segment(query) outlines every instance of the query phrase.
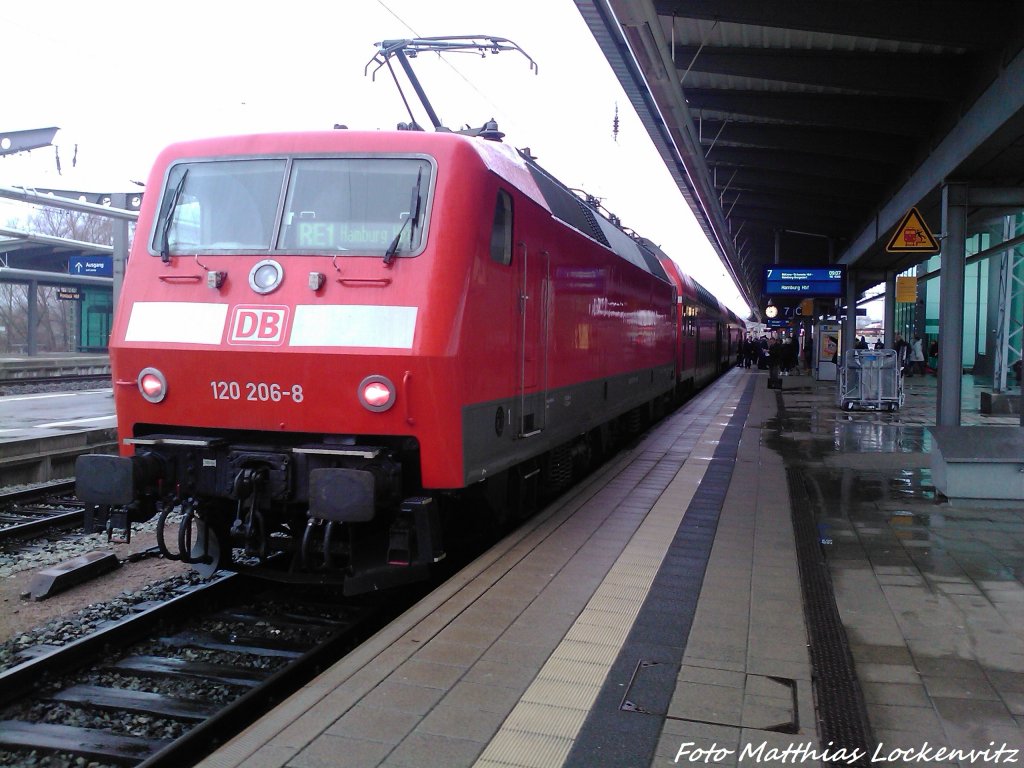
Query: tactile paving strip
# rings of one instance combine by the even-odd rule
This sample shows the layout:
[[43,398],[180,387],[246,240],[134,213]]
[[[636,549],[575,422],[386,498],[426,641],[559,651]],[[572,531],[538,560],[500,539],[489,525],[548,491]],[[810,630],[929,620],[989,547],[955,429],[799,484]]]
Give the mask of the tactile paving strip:
[[[677,670],[714,535],[714,528],[732,469],[723,473],[723,463],[731,465],[753,393],[753,379],[739,399],[732,397],[722,408],[733,415],[708,426],[686,464],[679,470],[586,607],[477,762],[477,766],[521,766],[528,768],[569,764],[592,766],[597,763],[587,753],[577,756],[573,746],[595,741],[580,734],[605,728],[598,717],[611,706],[617,712],[623,689],[617,682],[616,668],[646,648],[644,636],[656,628],[665,629],[666,596],[671,602],[669,634],[679,639],[674,663]],[[678,569],[683,564],[692,574],[693,583],[680,591]],[[673,575],[658,581],[667,564]],[[656,730],[649,745],[652,754],[658,737]],[[630,756],[636,758],[635,742],[630,746]]]

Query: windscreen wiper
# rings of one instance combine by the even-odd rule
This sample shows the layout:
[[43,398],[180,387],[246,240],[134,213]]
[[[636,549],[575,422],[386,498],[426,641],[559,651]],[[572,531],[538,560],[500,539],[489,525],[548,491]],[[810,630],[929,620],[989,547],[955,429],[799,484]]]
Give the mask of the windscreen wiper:
[[179,199],[181,195],[189,172],[189,168],[185,168],[181,177],[174,190],[169,202],[164,216],[163,227],[161,233],[161,249],[160,254],[161,258],[164,263],[169,263],[170,258],[169,243],[169,233],[171,224]]
[[[407,225],[411,223],[413,228],[417,225],[420,217],[421,201],[420,186],[421,188],[422,167],[417,171],[417,180],[412,192],[412,197],[410,203],[410,211],[409,215],[402,224],[394,239],[393,239],[385,252],[383,260],[385,265],[390,265],[397,254],[399,246],[399,243]],[[412,230],[410,230],[410,240],[411,238]]]

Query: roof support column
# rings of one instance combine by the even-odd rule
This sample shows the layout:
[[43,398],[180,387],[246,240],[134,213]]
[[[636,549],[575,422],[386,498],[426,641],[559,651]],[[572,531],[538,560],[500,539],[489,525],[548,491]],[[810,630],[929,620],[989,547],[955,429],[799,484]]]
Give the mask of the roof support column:
[[942,234],[939,326],[940,348],[939,353],[936,426],[959,426],[961,418],[962,355],[963,351],[963,314],[966,244],[967,183],[945,183],[942,188]]
[[[112,219],[113,251],[112,267],[113,271],[113,290],[112,305],[116,313],[124,277],[125,266],[128,258],[129,240],[129,220],[125,219]],[[127,193],[116,193],[111,195],[111,207],[122,209],[128,209]]]
[[845,305],[846,319],[842,326],[842,337],[840,366],[845,359],[847,350],[854,349],[857,339],[856,333],[857,315],[856,300],[858,295],[856,275],[852,270],[847,273],[845,296]]
[[32,356],[36,355],[38,351],[37,334],[37,325],[39,321],[38,304],[38,287],[39,283],[35,280],[30,280],[26,286],[27,314],[26,341],[26,346],[25,351],[28,356]]
[[885,283],[883,309],[883,314],[884,334],[883,341],[885,349],[893,349],[895,330],[895,303],[895,289],[897,273],[894,271],[886,271],[885,276]]
[[[1012,273],[1016,252],[1016,248],[1009,248],[999,256],[999,269],[995,292],[990,285],[988,314],[990,319],[995,313],[995,343],[993,353],[994,362],[993,371],[993,393],[1003,393],[1007,389],[1007,373],[1012,302]],[[1014,216],[1004,216],[1003,241],[1008,241],[1015,236]],[[991,297],[998,299],[994,308]],[[996,270],[990,269],[990,279]]]

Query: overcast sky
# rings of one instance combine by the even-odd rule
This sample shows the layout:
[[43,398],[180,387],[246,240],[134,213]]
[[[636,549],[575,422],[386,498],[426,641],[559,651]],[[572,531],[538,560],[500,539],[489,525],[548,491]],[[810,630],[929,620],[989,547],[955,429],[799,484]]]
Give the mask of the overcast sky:
[[[282,3],[177,0],[173,3],[107,0],[97,3],[52,0],[4,5],[4,81],[0,131],[56,126],[62,174],[58,176],[52,147],[0,160],[0,185],[32,185],[106,192],[131,190],[130,180],[144,181],[155,155],[170,142],[188,138],[259,131],[329,129],[339,122],[353,129],[390,129],[409,118],[386,68],[373,78],[363,73],[380,40],[425,36],[482,34],[506,37],[516,42],[538,63],[537,75],[520,54],[421,56],[412,63],[443,123],[450,127],[477,126],[494,117],[512,145],[530,148],[541,164],[566,184],[598,196],[626,225],[657,243],[702,284],[745,317],[746,307],[679,193],[572,0],[518,0],[514,5],[484,0],[292,0]],[[620,116],[617,140],[612,136],[616,105]],[[429,126],[420,110],[416,120]]]

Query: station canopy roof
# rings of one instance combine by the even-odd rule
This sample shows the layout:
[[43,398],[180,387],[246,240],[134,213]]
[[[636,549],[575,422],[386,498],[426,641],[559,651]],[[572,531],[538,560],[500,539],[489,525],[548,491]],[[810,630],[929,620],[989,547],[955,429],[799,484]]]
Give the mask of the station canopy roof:
[[31,233],[0,227],[0,267],[55,272],[67,272],[68,257],[78,255],[103,254],[112,254],[112,247]]
[[[888,254],[885,247],[909,208],[916,206],[937,237],[941,227],[941,187],[946,180],[988,187],[1020,188],[1024,167],[1024,4],[1017,0],[791,0],[575,0],[579,8],[713,246],[717,249],[755,315],[760,316],[763,268],[774,263],[814,266],[842,263],[861,274],[860,289],[883,280],[885,271],[901,271],[923,260],[921,254]],[[969,210],[969,231],[981,231],[1006,211]]]

